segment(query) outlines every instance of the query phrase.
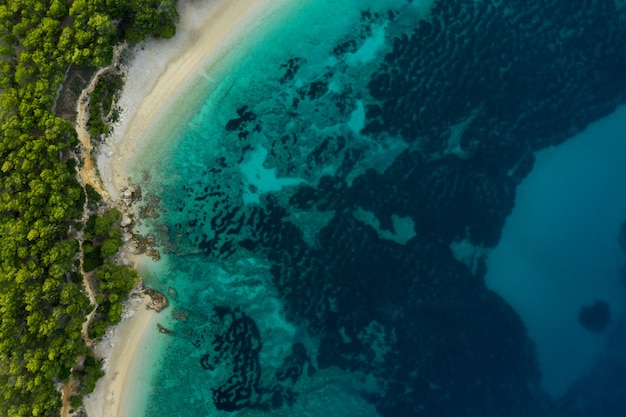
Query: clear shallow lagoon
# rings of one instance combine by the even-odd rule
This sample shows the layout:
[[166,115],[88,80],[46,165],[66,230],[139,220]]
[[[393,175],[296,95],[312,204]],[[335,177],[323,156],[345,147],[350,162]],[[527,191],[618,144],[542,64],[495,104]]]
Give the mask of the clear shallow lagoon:
[[[135,178],[144,188],[144,205],[157,209],[141,226],[155,234],[163,259],[144,273],[147,283],[168,295],[172,306],[160,322],[176,334],[161,337],[160,355],[144,416],[296,415],[373,416],[568,416],[580,409],[551,400],[545,392],[559,384],[556,360],[545,359],[546,345],[528,312],[528,297],[509,298],[506,284],[497,296],[483,284],[495,275],[515,278],[520,269],[514,257],[497,257],[506,250],[512,224],[535,223],[533,189],[533,164],[537,150],[563,142],[626,100],[625,75],[606,63],[625,62],[623,14],[610,2],[583,8],[575,2],[548,1],[535,5],[500,5],[489,2],[309,1],[300,1],[199,77],[194,90],[200,101],[179,108],[135,168]],[[557,244],[571,241],[570,233],[598,237],[597,252],[605,245],[611,253],[585,265],[610,264],[599,276],[615,275],[613,261],[622,255],[615,246],[622,199],[617,190],[607,192],[596,206],[591,201],[598,186],[567,192],[572,183],[553,183],[551,196],[587,195],[585,207],[603,207],[613,200],[611,219],[601,214],[583,226],[577,223],[594,216],[571,200],[544,204],[572,215],[555,216],[566,222],[536,225],[545,235],[525,237],[533,241],[555,237]],[[588,334],[576,321],[577,307],[608,295],[615,318],[621,309],[618,284],[585,298],[560,294],[569,311],[550,303],[550,316],[567,322],[576,341],[593,339],[596,347],[605,335]],[[536,167],[559,165],[545,161],[547,150],[537,154]],[[526,219],[515,221],[523,201],[530,201]],[[503,240],[488,261],[483,254],[498,243],[502,232]],[[536,285],[512,292],[516,296],[535,292]],[[473,256],[461,256],[458,247],[471,248]],[[600,171],[574,161],[581,171]],[[618,173],[620,152],[613,151]],[[530,253],[534,261],[547,252]],[[577,267],[577,275],[594,275]],[[602,235],[591,223],[603,224]],[[569,323],[563,316],[575,312]]]

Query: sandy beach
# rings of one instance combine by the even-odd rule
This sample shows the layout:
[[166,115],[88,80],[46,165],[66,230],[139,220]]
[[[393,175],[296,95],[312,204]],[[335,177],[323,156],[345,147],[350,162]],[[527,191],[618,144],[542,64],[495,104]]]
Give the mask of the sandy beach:
[[121,416],[122,394],[127,391],[132,380],[129,376],[129,371],[133,362],[140,358],[139,352],[140,344],[145,341],[146,334],[151,331],[156,332],[156,321],[158,316],[155,311],[145,308],[150,298],[144,297],[130,302],[126,314],[131,317],[126,317],[120,324],[97,345],[96,350],[97,356],[105,358],[105,376],[100,379],[93,393],[86,397],[84,403],[87,412],[90,417],[105,417]]
[[[175,38],[168,40],[151,40],[136,48],[129,63],[125,87],[118,104],[122,110],[121,117],[112,134],[101,148],[98,158],[98,167],[105,187],[114,201],[118,198],[121,189],[127,185],[127,180],[134,160],[144,147],[151,128],[168,112],[190,83],[200,75],[208,80],[207,68],[231,49],[248,33],[269,18],[286,1],[258,0],[216,0],[206,1],[182,0],[178,7],[181,17]],[[104,358],[107,373],[99,380],[94,392],[85,399],[84,404],[89,417],[127,417],[135,407],[131,402],[142,389],[136,385],[146,373],[141,364],[147,360],[143,357],[152,336],[158,336],[156,322],[159,316],[154,311],[145,309],[147,299],[129,302],[127,317],[95,348],[98,356]]]
[[122,110],[120,119],[98,156],[98,165],[105,187],[114,200],[119,194],[119,190],[125,186],[135,157],[149,146],[145,139],[150,137],[150,130],[156,128],[155,123],[176,110],[171,107],[183,96],[187,101],[191,92],[187,86],[199,77],[215,82],[209,74],[211,66],[238,44],[249,33],[269,19],[287,1],[255,0],[211,0],[203,2],[189,0],[180,2],[178,7],[181,17],[175,37],[169,40],[150,40],[135,49],[128,71],[124,91],[118,103]]

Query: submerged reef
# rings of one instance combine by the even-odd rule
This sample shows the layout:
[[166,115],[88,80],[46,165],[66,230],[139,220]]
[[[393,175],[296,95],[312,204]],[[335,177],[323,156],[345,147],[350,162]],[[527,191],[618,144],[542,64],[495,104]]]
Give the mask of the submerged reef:
[[[180,183],[175,196],[163,195],[162,205],[173,207],[166,225],[177,256],[200,255],[213,262],[235,262],[245,257],[257,257],[266,263],[285,318],[318,342],[313,351],[298,340],[285,349],[284,362],[265,367],[260,352],[273,341],[261,339],[261,321],[245,312],[246,306],[215,307],[208,325],[185,323],[201,356],[200,363],[215,384],[210,396],[219,410],[272,409],[298,402],[298,381],[326,368],[367,375],[375,388],[361,392],[382,417],[427,416],[539,417],[550,415],[550,402],[539,390],[540,377],[535,350],[519,317],[505,301],[484,286],[486,266],[480,250],[497,245],[506,218],[514,206],[516,188],[533,167],[535,151],[561,143],[626,101],[626,42],[625,11],[609,0],[516,2],[437,0],[425,18],[407,24],[402,7],[381,11],[363,10],[357,29],[327,50],[328,65],[315,65],[305,52],[276,64],[269,95],[236,103],[221,127],[220,154],[213,154]],[[581,324],[591,331],[602,331],[608,320],[600,303],[581,311]],[[378,54],[366,61],[358,51],[382,30],[386,39]],[[214,133],[199,125],[187,135],[208,141]],[[289,182],[273,189],[260,179],[263,173]],[[463,256],[451,248],[461,242],[474,251]]]

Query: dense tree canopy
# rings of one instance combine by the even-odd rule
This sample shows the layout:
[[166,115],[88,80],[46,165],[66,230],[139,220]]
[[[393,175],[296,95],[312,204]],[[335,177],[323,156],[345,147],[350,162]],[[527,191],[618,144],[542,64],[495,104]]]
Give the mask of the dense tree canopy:
[[[80,246],[68,231],[83,210],[86,193],[77,181],[73,160],[69,158],[69,151],[78,144],[72,124],[54,115],[53,110],[58,90],[70,65],[101,66],[110,63],[114,44],[127,38],[136,42],[152,35],[166,37],[173,36],[178,17],[173,0],[0,0],[0,416],[57,416],[61,397],[53,383],[66,380],[78,356],[85,355],[87,350],[80,330],[90,303],[82,290],[77,258]],[[120,300],[136,281],[136,274],[107,260],[116,253],[121,241],[119,234],[107,230],[99,244],[104,266],[96,273],[106,302],[105,325],[119,320]],[[101,220],[97,228],[111,227],[114,222]]]

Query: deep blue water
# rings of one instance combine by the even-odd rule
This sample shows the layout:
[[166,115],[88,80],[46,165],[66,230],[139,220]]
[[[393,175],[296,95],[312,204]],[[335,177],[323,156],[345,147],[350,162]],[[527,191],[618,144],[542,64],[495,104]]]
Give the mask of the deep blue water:
[[[622,106],[616,113],[590,126],[583,132],[558,147],[538,152],[536,166],[517,190],[515,207],[504,228],[501,242],[489,256],[486,284],[504,297],[522,317],[537,348],[542,375],[541,386],[555,398],[563,396],[573,383],[597,364],[599,356],[626,348],[607,345],[607,333],[610,339],[626,334],[623,323],[626,279],[621,271],[626,262],[626,255],[618,240],[626,211],[626,196],[622,186],[626,180],[626,108]],[[598,299],[609,304],[612,319],[606,330],[601,332],[589,331],[577,321],[581,307],[593,305]]]
[[[554,395],[545,385],[546,368],[526,315],[514,302],[486,287],[487,252],[500,242],[507,219],[541,148],[559,145],[626,102],[626,10],[612,1],[547,0],[532,2],[466,1],[340,1],[306,0],[287,17],[260,31],[211,74],[219,81],[195,86],[206,91],[206,100],[188,113],[177,134],[162,145],[161,153],[135,167],[150,173],[143,178],[144,203],[156,206],[155,216],[142,221],[156,236],[164,260],[146,281],[169,296],[173,305],[161,322],[176,333],[163,336],[162,357],[144,415],[197,416],[254,415],[319,416],[624,416],[623,399],[579,386],[575,394]],[[594,331],[572,319],[583,331],[608,335],[619,323],[614,315],[608,329],[597,323]],[[625,382],[615,360],[611,364],[613,387]],[[615,314],[620,303],[610,299]],[[580,170],[595,170],[581,163]]]

